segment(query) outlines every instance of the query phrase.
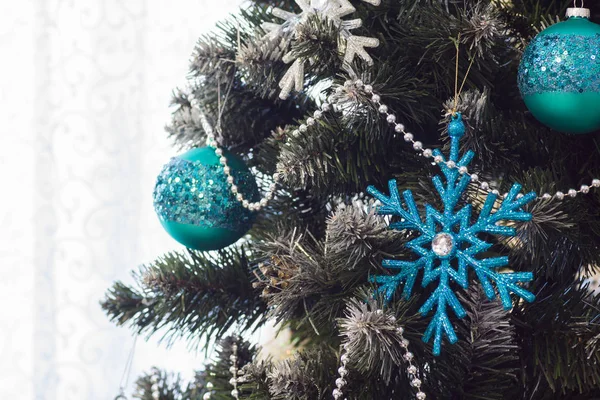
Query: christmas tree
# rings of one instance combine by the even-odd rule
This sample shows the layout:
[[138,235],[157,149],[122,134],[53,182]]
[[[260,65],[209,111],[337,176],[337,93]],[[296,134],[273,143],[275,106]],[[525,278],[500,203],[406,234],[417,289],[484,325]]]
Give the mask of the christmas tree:
[[[115,282],[101,305],[112,320],[146,336],[159,335],[216,350],[214,358],[196,372],[193,382],[185,382],[166,371],[153,370],[138,379],[135,398],[149,399],[589,399],[600,398],[600,297],[589,284],[600,269],[600,190],[600,142],[598,133],[575,135],[557,132],[537,121],[524,105],[517,84],[518,67],[526,46],[539,32],[561,20],[571,0],[298,0],[255,1],[218,26],[218,32],[199,39],[191,61],[189,86],[175,90],[173,119],[166,129],[176,146],[188,149],[210,145],[225,149],[245,160],[263,193],[271,191],[273,197],[255,205],[253,226],[243,239],[221,250],[209,252],[180,248],[135,271],[136,287]],[[292,354],[281,362],[252,343],[252,333],[269,322],[291,333]]]

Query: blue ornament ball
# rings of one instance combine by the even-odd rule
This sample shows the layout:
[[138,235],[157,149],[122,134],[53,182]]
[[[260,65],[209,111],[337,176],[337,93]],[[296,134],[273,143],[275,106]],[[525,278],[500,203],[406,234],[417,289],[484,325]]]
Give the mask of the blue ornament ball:
[[558,131],[577,134],[593,132],[600,129],[600,26],[583,17],[573,16],[567,20],[549,27],[537,35],[525,50],[518,72],[518,85],[526,106],[539,121]]
[[[255,218],[255,213],[243,207],[231,192],[219,158],[211,146],[193,149],[172,159],[164,166],[157,179],[153,195],[155,210],[163,227],[175,240],[189,248],[205,251],[221,249],[237,241],[251,228]],[[225,150],[223,154],[226,158],[236,185],[240,193],[250,202],[257,201],[259,194],[255,179],[248,168],[240,158]]]

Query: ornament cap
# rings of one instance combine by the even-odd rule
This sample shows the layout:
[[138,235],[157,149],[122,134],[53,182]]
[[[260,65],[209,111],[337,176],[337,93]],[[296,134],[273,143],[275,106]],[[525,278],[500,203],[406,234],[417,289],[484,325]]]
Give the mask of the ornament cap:
[[570,7],[572,8],[567,8],[566,15],[566,17],[570,18],[573,17],[590,18],[591,12],[590,14],[590,9],[581,7]]
[[462,120],[462,113],[457,113],[452,116],[450,121],[448,125],[448,132],[449,136],[454,138],[458,138],[462,137],[465,133],[465,126]]

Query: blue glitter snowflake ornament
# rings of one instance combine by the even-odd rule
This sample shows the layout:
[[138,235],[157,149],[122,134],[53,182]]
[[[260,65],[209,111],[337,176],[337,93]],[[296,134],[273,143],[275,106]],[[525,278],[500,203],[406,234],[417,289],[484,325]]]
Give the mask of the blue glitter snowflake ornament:
[[461,116],[457,114],[448,125],[451,144],[449,160],[455,163],[456,168],[449,168],[439,149],[434,151],[434,155],[442,157],[444,162],[439,163],[445,179],[445,185],[439,175],[435,176],[432,181],[443,202],[444,209],[441,213],[429,205],[425,206],[425,222],[421,219],[411,191],[405,190],[401,199],[395,179],[389,181],[389,197],[370,186],[367,191],[383,204],[378,210],[379,214],[401,217],[389,227],[393,229],[414,231],[419,235],[405,245],[418,256],[415,261],[393,260],[383,260],[383,267],[400,271],[394,275],[373,276],[371,281],[379,284],[376,294],[383,294],[388,303],[399,286],[403,285],[403,297],[409,298],[421,269],[424,273],[421,282],[422,287],[437,283],[436,288],[418,311],[424,316],[435,308],[435,313],[423,337],[425,343],[433,337],[433,354],[440,355],[443,335],[453,344],[458,339],[447,313],[448,306],[458,318],[464,318],[466,314],[451,285],[451,281],[466,289],[469,283],[469,268],[474,271],[487,296],[491,301],[496,295],[495,286],[505,309],[512,308],[511,292],[530,302],[536,299],[534,295],[517,284],[533,280],[532,272],[499,272],[500,268],[507,266],[509,257],[489,257],[483,253],[493,245],[477,236],[483,234],[515,236],[515,229],[502,223],[508,221],[529,221],[532,215],[521,208],[536,197],[535,193],[520,195],[521,185],[515,184],[501,202],[496,194],[489,193],[477,219],[471,221],[472,207],[470,203],[456,211],[458,202],[471,180],[470,174],[460,174],[458,169],[469,164],[475,153],[468,151],[459,159],[459,142],[465,131]]

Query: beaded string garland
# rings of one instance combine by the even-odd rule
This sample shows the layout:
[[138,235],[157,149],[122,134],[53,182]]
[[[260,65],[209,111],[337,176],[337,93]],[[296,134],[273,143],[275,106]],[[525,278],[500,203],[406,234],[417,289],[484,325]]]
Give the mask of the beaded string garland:
[[[408,365],[406,371],[409,378],[411,386],[417,390],[415,396],[417,400],[426,400],[426,394],[421,390],[422,382],[418,377],[418,369],[413,363],[414,357],[413,353],[409,351],[408,347],[410,343],[403,335],[404,333],[404,328],[398,325],[396,332],[400,338],[400,347],[404,350],[403,358]],[[336,386],[332,393],[334,400],[340,400],[343,396],[343,389],[347,384],[348,374],[349,376],[348,364],[350,357],[347,344],[343,344],[342,347],[342,351],[340,357],[340,366],[338,369],[339,378],[337,378],[335,382]],[[387,315],[386,318],[390,324],[396,324],[396,318],[391,315]],[[376,311],[379,316],[385,314],[381,308]]]
[[[509,193],[501,194],[491,183],[480,179],[479,174],[469,170],[467,166],[460,166],[450,159],[446,160],[440,155],[435,155],[433,149],[424,147],[423,143],[415,139],[414,135],[406,130],[405,125],[397,121],[397,117],[382,100],[380,95],[375,92],[372,85],[365,84],[361,79],[347,80],[343,86],[338,86],[335,91],[338,96],[344,93],[359,92],[368,97],[380,113],[393,128],[395,132],[401,135],[404,141],[411,145],[414,150],[424,158],[438,165],[442,165],[451,170],[456,170],[460,176],[469,175],[471,182],[478,184],[481,190],[505,198]],[[286,170],[279,164],[276,171],[271,177],[272,182],[267,192],[260,201],[250,202],[239,192],[239,188],[234,183],[234,179],[223,149],[216,143],[214,131],[203,114],[199,109],[202,125],[207,135],[207,145],[214,147],[216,155],[220,155],[219,161],[227,178],[229,189],[244,208],[257,211],[266,206],[273,197],[278,183],[284,179]],[[323,118],[324,113],[336,111],[336,96],[332,95],[327,101],[322,103],[319,110],[315,110],[310,118],[309,117],[295,129],[291,131],[291,136],[296,137],[309,132],[310,128]],[[600,188],[600,178],[594,178],[587,184],[583,184],[577,189],[573,188],[563,191],[557,191],[553,193],[544,193],[540,196],[536,195],[535,200],[539,201],[562,200],[568,197],[574,198],[579,194],[588,194],[591,188]],[[190,100],[193,107],[198,108],[198,101],[191,96]]]
[[[235,339],[232,344],[232,353],[230,356],[231,365],[229,370],[233,377],[228,382],[233,386],[233,390],[230,393],[234,399],[239,400],[239,392],[237,388],[238,382],[239,367],[238,364],[238,345]],[[203,395],[203,400],[210,400],[212,397],[214,387],[213,383],[209,381],[205,384],[206,391]]]
[[237,388],[238,370],[238,344],[234,341],[232,345],[232,353],[230,357],[232,364],[230,368],[230,372],[232,373],[232,377],[229,382],[233,386],[233,390],[231,391],[231,395],[237,400],[239,400],[239,392]]
[[208,146],[213,147],[221,165],[231,192],[237,201],[245,208],[253,211],[257,211],[266,206],[269,200],[273,198],[278,183],[282,178],[282,174],[278,173],[273,174],[271,178],[273,183],[271,183],[267,192],[261,200],[257,201],[253,201],[249,199],[243,194],[235,183],[235,179],[225,153],[226,151],[218,145],[215,137],[215,133],[206,116],[200,108],[198,100],[191,94],[189,97],[190,105],[197,110],[199,114],[201,124],[207,136],[206,142]]

